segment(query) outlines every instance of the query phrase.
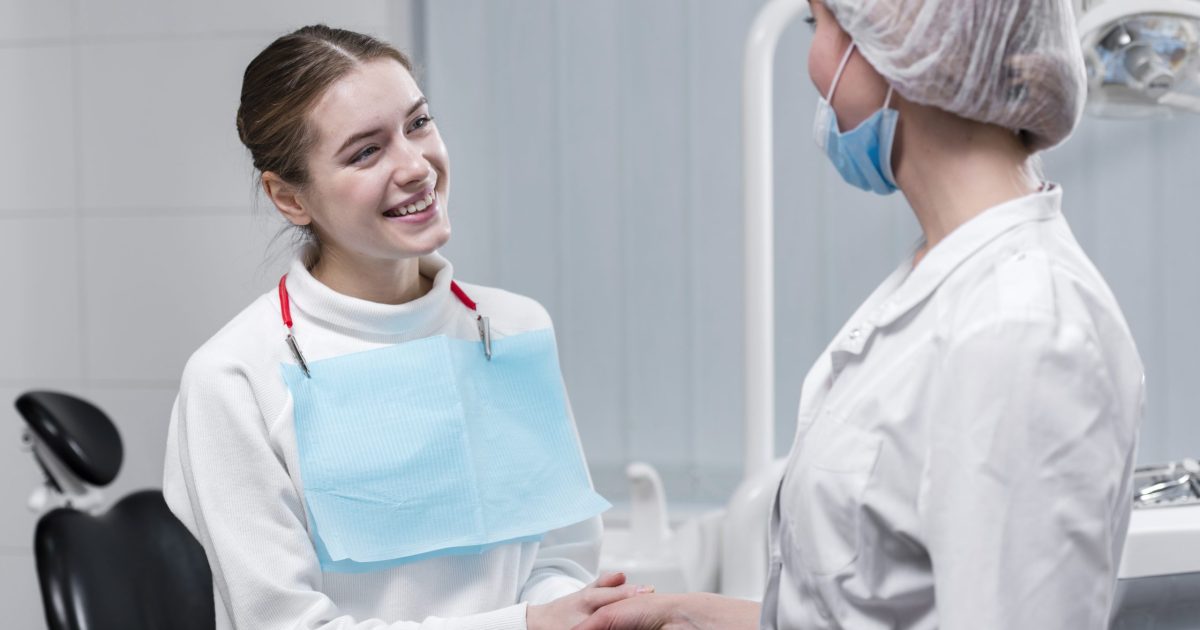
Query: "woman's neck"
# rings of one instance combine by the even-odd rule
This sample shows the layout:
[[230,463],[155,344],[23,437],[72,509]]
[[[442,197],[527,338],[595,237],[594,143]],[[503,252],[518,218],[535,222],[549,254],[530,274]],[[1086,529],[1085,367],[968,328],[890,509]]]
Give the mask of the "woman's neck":
[[410,302],[427,294],[432,287],[432,280],[421,275],[419,269],[419,259],[415,257],[392,261],[367,261],[346,255],[335,248],[323,247],[317,260],[310,270],[313,276],[323,284],[341,294],[377,303],[396,305]]
[[925,245],[917,254],[914,265],[931,249],[958,227],[992,207],[1035,192],[1039,184],[1032,170],[1028,154],[1015,134],[997,126],[969,121],[935,109],[906,103],[900,115],[901,125],[898,147],[901,151],[896,173],[897,180],[917,218],[925,237]]

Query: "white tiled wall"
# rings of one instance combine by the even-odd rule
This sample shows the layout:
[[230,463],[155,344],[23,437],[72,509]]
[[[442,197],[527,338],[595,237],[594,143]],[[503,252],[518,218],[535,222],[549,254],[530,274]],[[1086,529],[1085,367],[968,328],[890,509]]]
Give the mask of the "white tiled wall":
[[11,215],[38,216],[43,210],[63,214],[74,206],[76,186],[76,139],[72,54],[69,45],[14,46],[0,46],[0,75],[4,81],[0,94],[0,146],[5,147],[0,153],[0,217]]
[[242,74],[248,61],[270,40],[259,34],[212,39],[154,40],[87,44],[79,46],[79,99],[80,205],[87,210],[121,210],[149,208],[189,215],[195,209],[245,207],[250,196],[251,168],[236,135],[234,121]]
[[364,0],[343,3],[320,0],[165,2],[155,0],[0,0],[0,288],[0,535],[0,626],[23,629],[44,627],[31,544],[36,518],[24,504],[41,477],[31,457],[19,448],[20,421],[11,403],[22,390],[56,389],[80,394],[101,406],[117,423],[126,448],[122,472],[106,494],[112,500],[140,487],[159,487],[167,423],[182,367],[191,352],[253,298],[272,287],[285,261],[286,238],[269,247],[281,226],[269,204],[254,199],[251,165],[236,137],[234,121],[243,70],[251,58],[277,36],[304,24],[320,22],[372,33],[408,49],[414,43],[410,1]]

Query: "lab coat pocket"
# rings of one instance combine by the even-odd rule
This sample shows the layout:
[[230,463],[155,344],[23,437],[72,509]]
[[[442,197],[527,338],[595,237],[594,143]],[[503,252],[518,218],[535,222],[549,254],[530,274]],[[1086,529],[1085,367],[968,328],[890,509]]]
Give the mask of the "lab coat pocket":
[[825,414],[814,423],[803,438],[802,458],[790,480],[785,483],[785,489],[794,507],[787,511],[794,550],[803,569],[814,574],[823,575],[838,573],[852,563],[858,557],[864,494],[871,478],[882,442],[879,437],[845,423],[837,416]]

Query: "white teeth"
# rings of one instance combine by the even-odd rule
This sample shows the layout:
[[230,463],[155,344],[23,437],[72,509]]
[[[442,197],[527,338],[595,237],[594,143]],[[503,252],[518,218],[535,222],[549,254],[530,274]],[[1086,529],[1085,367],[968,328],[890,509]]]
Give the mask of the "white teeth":
[[426,195],[424,199],[418,201],[418,202],[400,207],[394,211],[385,214],[391,216],[403,216],[423,211],[432,206],[436,197],[436,192],[431,192]]

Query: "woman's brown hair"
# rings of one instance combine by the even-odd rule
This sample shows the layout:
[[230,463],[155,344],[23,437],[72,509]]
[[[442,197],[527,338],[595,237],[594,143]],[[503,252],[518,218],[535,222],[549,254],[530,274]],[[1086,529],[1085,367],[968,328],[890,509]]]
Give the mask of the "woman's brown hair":
[[367,35],[321,25],[310,25],[278,38],[254,58],[245,70],[236,122],[239,139],[250,151],[254,167],[261,172],[272,172],[291,184],[302,185],[308,182],[306,155],[315,140],[306,115],[330,86],[363,63],[379,59],[394,59],[411,72],[413,66],[405,55],[390,45]]

